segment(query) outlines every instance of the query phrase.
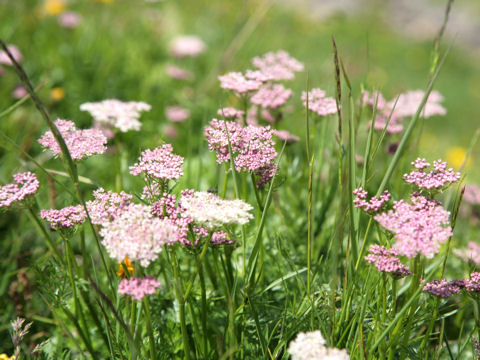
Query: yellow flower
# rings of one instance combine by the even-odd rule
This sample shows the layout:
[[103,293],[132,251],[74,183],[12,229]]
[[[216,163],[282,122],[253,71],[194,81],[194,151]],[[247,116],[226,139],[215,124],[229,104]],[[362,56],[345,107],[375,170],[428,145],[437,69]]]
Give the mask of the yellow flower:
[[[124,261],[125,267],[126,267],[128,271],[130,276],[133,275],[134,271],[134,267],[133,267],[132,263],[128,257],[125,257]],[[126,277],[125,269],[122,263],[119,263],[119,267],[117,271],[117,276],[120,277]]]
[[0,360],[15,360],[15,356],[13,354],[12,357],[10,357],[4,353],[3,353],[1,354],[0,355]]
[[63,88],[59,87],[52,88],[50,95],[51,100],[55,102],[58,102],[64,99],[65,97],[65,92]]
[[[458,170],[464,162],[466,157],[466,149],[462,147],[453,147],[448,150],[446,155],[447,159],[447,163],[455,169]],[[470,164],[470,157],[466,164],[467,168]]]
[[44,4],[44,11],[49,15],[54,15],[52,16],[58,15],[65,11],[66,7],[66,4],[64,0],[46,0]]

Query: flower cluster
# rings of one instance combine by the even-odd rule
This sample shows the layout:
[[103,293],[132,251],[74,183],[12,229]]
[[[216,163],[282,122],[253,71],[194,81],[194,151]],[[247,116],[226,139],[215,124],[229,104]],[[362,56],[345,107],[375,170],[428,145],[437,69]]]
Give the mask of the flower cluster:
[[410,275],[411,273],[407,267],[403,265],[398,257],[399,253],[397,249],[387,249],[383,246],[376,245],[372,245],[369,250],[370,254],[365,257],[366,261],[371,264],[374,264],[379,272],[383,272],[391,274],[396,277],[404,277]]
[[480,274],[479,272],[475,272],[470,274],[470,279],[467,279],[463,280],[464,285],[467,292],[476,292],[476,293],[480,292]]
[[230,225],[234,224],[243,225],[253,218],[250,212],[253,209],[251,205],[240,200],[224,200],[214,194],[207,192],[195,192],[190,196],[183,196],[181,200],[181,205],[186,216],[192,219],[197,223],[211,229],[220,227],[224,225]]
[[444,279],[439,280],[434,280],[423,285],[423,291],[427,292],[438,297],[444,298],[448,298],[453,294],[459,293],[464,286],[464,281],[460,281],[456,280],[448,281]]
[[283,85],[279,84],[267,84],[263,86],[251,97],[250,102],[253,104],[258,105],[264,108],[276,109],[284,105],[289,98],[290,98],[292,94],[292,90],[286,89]]
[[361,208],[365,211],[369,213],[375,213],[379,211],[383,208],[384,204],[390,200],[391,195],[386,189],[384,192],[379,198],[375,196],[368,201],[366,199],[368,192],[361,187],[354,190],[353,193],[355,195],[355,199],[353,201],[355,207]]
[[262,73],[272,80],[276,81],[287,80],[291,80],[295,77],[295,72],[299,72],[304,70],[304,66],[301,62],[290,56],[287,51],[280,50],[276,52],[270,52],[261,57],[255,57],[252,61],[253,65]]
[[[13,57],[17,62],[21,62],[23,57],[20,51],[17,46],[13,45],[8,45],[7,47],[9,51]],[[11,61],[6,52],[2,50],[1,52],[0,50],[0,64],[11,66],[13,65],[12,61]]]
[[299,137],[296,136],[292,134],[286,130],[277,130],[273,129],[272,132],[279,140],[283,142],[286,141],[288,145],[299,141]]
[[224,107],[226,108],[222,108],[218,109],[217,114],[219,117],[230,120],[234,120],[241,121],[244,115],[244,111],[238,110],[232,107]]
[[375,216],[375,220],[382,226],[394,234],[396,241],[394,245],[401,255],[411,258],[419,254],[430,257],[439,251],[439,244],[445,242],[452,234],[452,230],[449,224],[449,217],[450,213],[443,208],[439,202],[429,199],[415,192],[411,197],[411,204],[403,200],[394,202],[393,209]]
[[167,119],[168,120],[174,122],[183,122],[188,119],[190,115],[190,111],[189,110],[179,106],[170,106],[172,107],[167,107],[165,110],[165,115]]
[[119,294],[129,295],[133,297],[136,301],[141,301],[145,295],[151,295],[155,293],[156,289],[160,287],[161,283],[157,281],[155,277],[147,277],[139,278],[133,277],[129,279],[122,279],[119,284],[118,289]]
[[403,174],[403,180],[410,184],[413,184],[419,188],[428,190],[433,189],[439,190],[447,187],[460,179],[460,173],[455,171],[451,168],[447,168],[447,163],[440,160],[433,162],[433,170],[425,171],[432,165],[424,159],[418,158],[410,164],[416,168],[408,174]]
[[464,190],[463,200],[467,203],[471,205],[480,205],[480,188],[474,184],[470,184],[465,186],[465,192]]
[[167,65],[165,69],[166,74],[170,77],[174,79],[181,80],[189,80],[193,78],[193,73],[189,71],[173,65]]
[[87,215],[82,205],[77,205],[75,206],[69,206],[61,209],[57,209],[41,210],[41,218],[49,222],[51,228],[56,230],[60,229],[71,228],[84,222],[87,216]]
[[231,72],[224,75],[218,77],[220,83],[220,87],[227,90],[231,90],[235,92],[239,96],[243,96],[247,95],[252,92],[259,90],[262,85],[262,81],[247,79],[242,73],[238,72]]
[[[107,139],[103,134],[101,130],[95,129],[77,129],[72,121],[67,120],[57,119],[55,124],[63,138],[73,160],[79,160],[97,154],[103,154],[106,150]],[[51,131],[46,131],[38,141],[44,148],[48,148],[54,155],[59,156],[62,154],[60,146]]]
[[141,112],[150,110],[151,106],[144,102],[136,102],[132,101],[128,102],[123,102],[116,99],[109,99],[99,102],[93,102],[85,103],[80,105],[80,110],[89,112],[95,121],[120,130],[122,132],[126,132],[132,130],[138,131],[141,126],[139,119],[141,115]]
[[206,44],[198,36],[192,35],[182,35],[184,36],[179,36],[173,39],[170,45],[169,49],[170,55],[176,58],[195,57],[205,52],[207,48]]
[[290,355],[292,360],[316,360],[320,359],[327,360],[346,360],[351,359],[345,349],[329,348],[325,346],[326,342],[319,330],[305,333],[299,333],[295,339],[296,340],[291,341],[287,350]]
[[[330,97],[326,97],[326,93],[322,89],[315,88],[308,92],[308,109],[313,112],[321,116],[325,116],[337,113],[337,107],[336,100]],[[303,100],[304,106],[307,106],[307,92],[303,91],[301,98]]]
[[173,153],[173,147],[169,144],[165,144],[152,150],[148,149],[142,152],[137,163],[130,167],[130,173],[135,176],[137,176],[143,173],[148,177],[160,180],[176,180],[183,176],[182,166],[184,161],[184,158]]
[[127,209],[131,202],[132,195],[125,193],[126,192],[117,193],[110,191],[106,192],[102,187],[92,192],[95,200],[89,201],[86,204],[92,223],[97,225],[101,225],[112,220],[122,214]]
[[177,227],[167,220],[160,219],[152,214],[151,207],[137,204],[131,204],[122,214],[111,221],[103,224],[100,234],[103,238],[102,242],[111,258],[115,259],[120,263],[126,256],[133,261],[139,261],[142,266],[146,267],[157,258],[162,249],[163,245],[167,244],[177,238]]
[[35,174],[30,172],[25,172],[23,173],[18,173],[13,175],[14,183],[7,184],[0,187],[0,208],[8,207],[15,203],[23,201],[37,192],[39,188],[39,182]]

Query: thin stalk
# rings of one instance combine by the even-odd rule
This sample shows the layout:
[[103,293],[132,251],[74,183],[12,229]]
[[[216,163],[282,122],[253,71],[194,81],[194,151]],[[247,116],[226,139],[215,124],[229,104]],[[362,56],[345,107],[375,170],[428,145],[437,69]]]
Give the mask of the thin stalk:
[[308,267],[307,274],[307,294],[310,299],[311,291],[311,271],[312,249],[312,195],[313,171],[314,157],[313,155],[309,165],[309,171],[308,194],[308,217],[307,240],[307,269]]
[[202,350],[204,357],[207,357],[208,351],[207,341],[208,337],[207,324],[207,312],[206,291],[205,280],[203,270],[203,265],[201,260],[200,260],[198,255],[196,255],[195,258],[196,263],[200,281],[201,291],[201,321],[203,336],[202,335],[203,343]]
[[155,353],[156,355],[156,349],[155,342],[152,325],[151,321],[150,306],[148,301],[148,297],[144,297],[142,300],[145,314],[147,328],[147,332],[149,337],[149,344],[150,356],[152,360],[156,358]]

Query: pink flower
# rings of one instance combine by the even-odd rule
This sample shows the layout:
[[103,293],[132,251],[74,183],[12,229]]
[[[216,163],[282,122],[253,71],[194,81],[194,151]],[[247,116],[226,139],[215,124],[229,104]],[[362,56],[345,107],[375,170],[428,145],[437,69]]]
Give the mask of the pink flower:
[[362,187],[353,190],[353,195],[355,195],[355,199],[353,201],[355,207],[361,208],[365,211],[369,213],[375,213],[379,211],[383,208],[384,204],[389,201],[391,197],[390,193],[386,190],[379,198],[375,196],[368,201],[365,200],[368,194]]
[[480,188],[474,184],[470,184],[465,186],[465,191],[463,197],[464,201],[472,205],[480,205]]
[[[276,169],[275,159],[277,155],[272,137],[273,134],[269,127],[260,127],[249,125],[244,127],[234,122],[229,122],[213,119],[208,127],[205,128],[204,133],[208,141],[210,150],[217,152],[217,163],[228,163],[230,160],[228,145],[229,140],[234,158],[235,167],[237,171],[250,171],[261,177],[257,182],[257,186],[262,186],[272,178],[275,173]],[[228,136],[226,130],[228,128]]]
[[49,222],[50,222],[50,227],[53,229],[71,228],[84,222],[87,216],[87,215],[82,205],[77,205],[75,206],[69,206],[62,209],[57,209],[41,210],[41,218]]
[[250,99],[251,103],[258,105],[264,108],[276,109],[284,105],[289,98],[291,97],[292,93],[291,89],[286,89],[283,85],[279,84],[267,84],[260,88]]
[[99,225],[111,221],[122,214],[129,206],[131,202],[132,195],[125,193],[126,192],[117,193],[110,191],[106,192],[102,187],[92,192],[95,200],[87,201],[87,207],[92,223]]
[[170,54],[174,57],[178,58],[189,57],[195,57],[205,52],[207,48],[205,43],[197,36],[191,35],[183,35],[175,38],[171,43],[169,49]]
[[218,77],[220,83],[220,87],[227,90],[231,90],[237,93],[238,96],[246,95],[250,92],[256,91],[260,89],[262,82],[255,80],[250,80],[245,77],[242,73],[238,72],[231,72],[224,75]]
[[377,91],[375,91],[371,94],[367,91],[366,90],[363,94],[363,106],[368,105],[373,108],[374,108],[376,103],[377,109],[378,112],[378,109],[383,109],[387,106],[387,102],[381,93]]
[[15,99],[20,99],[27,95],[28,93],[24,86],[23,85],[19,85],[14,89],[12,93],[12,97]]
[[152,150],[148,149],[142,152],[137,163],[130,167],[130,173],[136,177],[142,173],[149,177],[160,180],[178,180],[183,174],[182,166],[184,161],[184,158],[173,153],[173,147],[169,144],[165,144]]
[[61,26],[65,28],[74,28],[80,25],[82,21],[82,17],[78,13],[70,11],[69,11],[61,13],[58,17],[58,21]]
[[454,250],[455,254],[461,258],[462,260],[466,262],[471,261],[477,265],[480,265],[480,245],[474,242],[471,241],[467,243],[468,249],[460,250]]
[[411,273],[407,267],[403,265],[398,257],[398,250],[394,249],[387,249],[383,246],[376,245],[372,245],[369,250],[370,254],[365,257],[366,261],[371,264],[374,264],[379,272],[383,272],[391,274],[396,277],[404,277],[410,275]]
[[[67,120],[57,119],[55,123],[63,138],[73,160],[79,160],[97,154],[103,154],[106,150],[107,139],[99,129],[87,129],[85,130],[77,129],[72,121]],[[46,131],[38,141],[44,148],[48,148],[56,156],[61,156],[62,152],[60,147],[53,135],[51,131]]]
[[105,247],[110,257],[120,262],[126,257],[133,261],[139,261],[142,266],[146,267],[157,258],[164,245],[177,238],[177,227],[169,221],[160,219],[152,214],[152,209],[148,206],[136,204],[131,204],[120,215],[109,222],[103,224],[100,234],[103,238],[102,243]]
[[151,107],[150,105],[144,102],[134,102],[136,101],[125,102],[115,99],[108,99],[100,102],[95,102],[85,103],[80,105],[80,110],[89,112],[95,121],[102,123],[111,127],[119,129],[122,132],[126,132],[132,130],[140,131],[141,124],[139,120],[142,111],[150,111]]
[[285,51],[281,50],[275,52],[270,52],[261,57],[255,57],[252,61],[253,65],[257,68],[264,74],[273,80],[277,81],[284,80],[291,80],[295,77],[295,72],[299,72],[304,70],[304,65],[300,62],[292,57]]
[[226,107],[224,108],[218,109],[217,114],[219,117],[230,120],[236,120],[241,121],[245,112],[236,109],[232,107]]
[[156,289],[160,287],[161,283],[157,281],[155,277],[147,277],[139,278],[133,277],[129,279],[122,279],[119,284],[118,291],[119,294],[129,295],[133,297],[136,301],[141,301],[145,295],[151,295],[155,293]]
[[444,209],[439,202],[427,198],[415,192],[411,197],[411,204],[402,200],[394,202],[393,210],[379,214],[374,217],[377,222],[386,229],[394,234],[396,241],[394,248],[398,249],[399,253],[409,258],[415,257],[419,254],[427,257],[431,257],[439,251],[439,244],[445,242],[452,234],[452,230],[449,224],[449,217],[450,213]]
[[[9,51],[17,62],[21,62],[23,58],[23,57],[20,51],[17,46],[13,45],[8,45],[7,47]],[[5,51],[1,50],[0,53],[0,64],[9,65],[7,66],[12,66],[13,64],[12,62]]]
[[451,168],[447,168],[447,163],[440,160],[433,162],[433,170],[426,172],[425,170],[429,168],[430,164],[424,159],[418,158],[410,164],[416,168],[408,174],[403,174],[403,180],[410,184],[413,184],[419,188],[428,190],[433,189],[439,190],[447,187],[460,179],[460,173],[455,171]]
[[444,278],[440,280],[434,280],[423,285],[423,291],[427,292],[438,297],[447,298],[453,294],[457,293],[465,286],[463,281],[454,280],[450,281],[446,281]]
[[170,77],[175,79],[182,80],[189,80],[193,78],[193,73],[189,71],[173,65],[167,65],[165,69],[166,74]]
[[0,187],[0,208],[3,208],[11,206],[14,203],[23,201],[29,197],[34,195],[38,191],[39,187],[39,182],[35,174],[30,172],[26,172],[22,173],[18,173],[13,175],[14,183],[7,184]]
[[[412,116],[415,114],[418,109],[425,94],[425,92],[421,90],[413,90],[399,95],[394,111],[395,115],[402,118]],[[443,96],[437,91],[432,91],[429,96],[427,101],[421,113],[422,117],[426,118],[437,115],[446,115],[446,109],[439,103],[443,100]],[[390,112],[395,104],[396,98],[394,98],[387,103],[385,107],[385,111]]]
[[174,122],[184,122],[190,116],[190,112],[189,110],[179,106],[170,106],[172,107],[167,107],[165,110],[165,115],[168,120]]
[[[325,116],[337,113],[337,109],[336,100],[333,98],[324,96],[327,94],[322,89],[315,88],[308,92],[308,106],[309,110],[321,116]],[[301,97],[305,107],[307,104],[307,94],[304,90]]]
[[468,292],[480,292],[480,274],[479,272],[475,272],[470,274],[470,279],[465,279],[463,282],[465,286],[465,290]]
[[283,142],[286,141],[288,145],[289,144],[295,143],[299,141],[299,138],[286,130],[277,130],[273,129],[272,132],[279,140]]

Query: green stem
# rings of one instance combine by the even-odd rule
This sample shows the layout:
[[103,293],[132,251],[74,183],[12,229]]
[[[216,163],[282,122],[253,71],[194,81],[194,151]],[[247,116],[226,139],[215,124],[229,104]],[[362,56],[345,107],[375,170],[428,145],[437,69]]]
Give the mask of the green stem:
[[203,340],[203,347],[202,351],[205,358],[207,358],[208,352],[207,341],[208,337],[207,324],[207,312],[206,291],[205,280],[203,270],[203,265],[197,254],[195,258],[196,262],[197,268],[199,275],[201,290],[201,322],[203,334],[202,338]]
[[152,360],[155,359],[156,350],[155,347],[155,342],[152,325],[151,321],[150,306],[148,301],[148,297],[144,297],[142,301],[143,302],[146,320],[147,330],[149,338],[149,344],[150,356]]

